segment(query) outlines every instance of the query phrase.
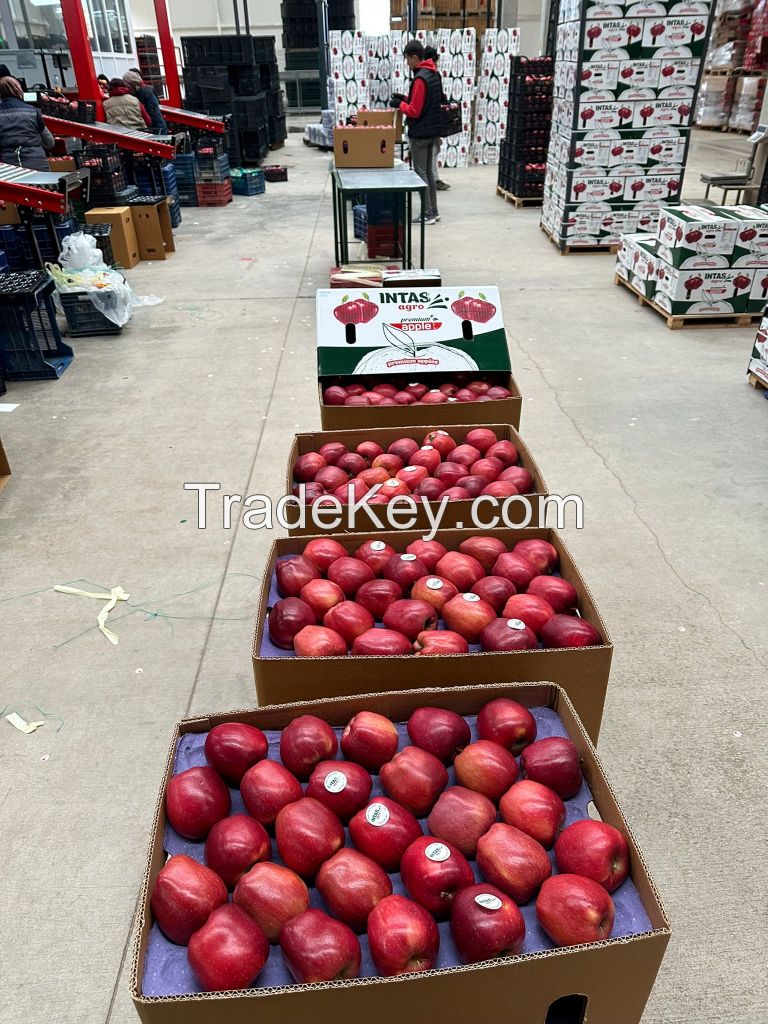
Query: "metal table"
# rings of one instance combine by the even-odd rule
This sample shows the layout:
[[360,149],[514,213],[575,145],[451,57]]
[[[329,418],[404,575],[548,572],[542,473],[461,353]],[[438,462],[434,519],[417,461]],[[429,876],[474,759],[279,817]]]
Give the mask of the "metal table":
[[[413,192],[421,195],[420,230],[420,268],[425,266],[425,196],[428,184],[409,168],[403,167],[388,168],[332,169],[335,256],[337,265],[370,261],[350,261],[349,254],[347,200],[358,193],[394,193],[405,197],[405,210],[404,241],[401,254],[401,261],[404,268],[413,269],[412,252],[411,224],[413,213]],[[395,214],[395,239],[399,238],[399,217]],[[397,210],[401,207],[398,201]]]

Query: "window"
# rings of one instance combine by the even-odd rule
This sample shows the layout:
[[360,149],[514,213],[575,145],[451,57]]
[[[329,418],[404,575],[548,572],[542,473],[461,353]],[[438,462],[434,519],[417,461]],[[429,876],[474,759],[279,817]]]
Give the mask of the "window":
[[96,41],[92,43],[94,49],[103,53],[132,53],[133,50],[126,11],[125,0],[83,0],[87,18],[95,29]]
[[68,46],[59,0],[10,0],[10,8],[20,48],[36,48],[55,49]]

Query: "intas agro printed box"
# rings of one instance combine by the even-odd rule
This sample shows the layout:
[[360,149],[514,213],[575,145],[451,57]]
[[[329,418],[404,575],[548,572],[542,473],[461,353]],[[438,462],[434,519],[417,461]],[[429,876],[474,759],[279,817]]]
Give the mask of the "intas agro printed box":
[[755,340],[754,346],[747,370],[747,375],[752,374],[765,385],[768,386],[768,318],[764,317],[760,324]]
[[697,314],[708,316],[715,314],[746,312],[754,281],[755,271],[731,268],[714,270],[694,269],[675,269],[661,262],[658,269],[655,301],[661,308],[674,315]]
[[[658,239],[660,244],[660,256],[675,268],[709,268],[729,266],[734,250],[738,232],[738,224],[721,210],[713,208],[690,206],[682,206],[665,210],[659,221]],[[722,258],[712,262],[713,256]]]
[[768,268],[768,211],[743,205],[734,207],[720,207],[717,212],[739,222],[730,266],[749,268]]

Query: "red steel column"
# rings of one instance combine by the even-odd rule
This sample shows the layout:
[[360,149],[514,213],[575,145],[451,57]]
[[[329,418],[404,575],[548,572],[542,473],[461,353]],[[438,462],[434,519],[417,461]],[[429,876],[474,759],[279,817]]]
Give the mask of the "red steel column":
[[163,58],[167,92],[170,104],[178,108],[182,108],[182,100],[179,73],[167,4],[167,0],[154,0],[157,24]]
[[95,101],[97,106],[97,120],[103,120],[103,111],[101,91],[99,87],[83,8],[81,0],[61,0],[62,14],[80,99]]

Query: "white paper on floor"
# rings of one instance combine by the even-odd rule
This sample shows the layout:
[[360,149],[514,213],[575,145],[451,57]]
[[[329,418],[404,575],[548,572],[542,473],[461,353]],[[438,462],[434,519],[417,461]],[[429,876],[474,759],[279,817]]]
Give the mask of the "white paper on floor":
[[128,601],[131,597],[120,587],[113,587],[109,593],[93,593],[66,586],[56,585],[53,589],[57,592],[90,599],[101,600],[107,602],[99,613],[97,620],[99,629],[106,638],[115,646],[119,643],[118,635],[109,629],[106,624],[109,614],[115,607],[118,601]]

